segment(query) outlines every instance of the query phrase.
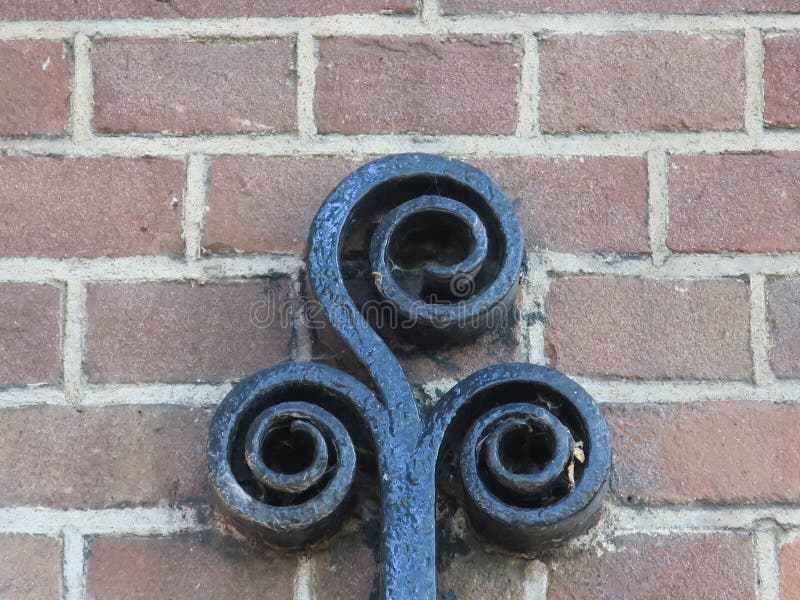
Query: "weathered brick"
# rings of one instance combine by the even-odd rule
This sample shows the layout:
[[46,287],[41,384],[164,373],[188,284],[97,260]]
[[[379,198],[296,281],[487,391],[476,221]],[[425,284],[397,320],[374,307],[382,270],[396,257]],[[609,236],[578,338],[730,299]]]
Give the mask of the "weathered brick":
[[183,18],[302,16],[309,16],[381,12],[404,13],[412,12],[416,4],[414,0],[332,0],[324,2],[317,0],[297,0],[291,3],[280,0],[227,0],[223,3],[216,0],[172,0],[168,2],[148,0],[72,0],[68,3],[45,0],[16,0],[0,4],[0,19],[11,20],[45,19],[50,20],[151,18]]
[[350,535],[335,539],[330,547],[318,554],[314,571],[314,597],[318,600],[369,600],[376,597],[380,584],[380,568],[373,551],[369,548],[360,535]]
[[725,12],[800,12],[800,5],[794,0],[439,0],[444,14],[461,14],[481,12],[532,13],[546,12],[569,13],[602,12],[651,12],[665,14],[711,14]]
[[36,256],[60,258],[165,254],[179,254],[183,248],[181,236],[181,205],[184,166],[179,161],[163,159],[4,157],[0,159],[0,194],[3,198],[3,211],[0,217],[0,256]]
[[146,40],[120,40],[104,39],[97,42],[92,52],[95,90],[94,128],[103,133],[143,133],[166,132],[181,134],[214,133],[258,133],[291,131],[294,127],[295,106],[293,42],[289,39],[258,41],[191,41],[164,39]]
[[465,38],[437,37],[384,37],[326,38],[320,41],[314,106],[319,129],[322,133],[369,134],[416,132],[435,134],[507,134],[515,131],[517,109],[516,103],[518,71],[516,54],[511,43],[499,38],[474,36]]
[[[647,174],[644,159],[621,157],[581,157],[572,159],[521,158],[470,160],[496,180],[516,205],[527,242],[557,251],[572,252],[647,252]],[[303,254],[311,222],[322,201],[339,181],[363,162],[337,157],[296,158],[292,157],[246,157],[229,156],[216,159],[209,169],[209,211],[205,219],[204,245],[210,252],[282,252]]]
[[647,217],[647,168],[643,158],[621,157],[584,157],[560,159],[522,157],[471,161],[493,178],[514,203],[527,243],[560,252],[648,252]]
[[742,41],[733,38],[721,39],[667,32],[631,33],[605,36],[563,35],[543,39],[540,44],[540,119],[542,130],[551,133],[582,131],[599,132],[632,131],[732,130],[741,128],[743,112]]
[[526,592],[525,560],[521,558],[483,551],[479,546],[469,548],[467,555],[456,554],[452,562],[447,569],[439,573],[438,586],[441,598],[487,600],[497,599],[512,600],[524,600],[529,597]]
[[[395,336],[390,342],[390,346],[412,385],[418,388],[437,379],[460,379],[489,365],[504,362],[526,360],[519,336],[522,319],[535,317],[531,315],[521,315],[521,294],[515,305],[506,313],[499,311],[492,314],[494,329],[472,340],[450,343],[443,339],[422,351],[414,342],[420,331],[412,329],[406,336]],[[363,368],[315,308],[306,311],[306,321],[312,338],[314,359],[348,372],[358,373]],[[391,318],[389,313],[372,310],[367,316],[371,323],[380,320],[388,323]],[[364,296],[372,287],[372,282],[367,282],[359,292]]]
[[287,278],[241,283],[213,283],[203,284],[166,282],[103,284],[89,286],[87,296],[86,372],[92,382],[176,382],[198,380],[220,380],[242,377],[287,357],[291,334],[291,321],[283,311],[291,297],[291,284]]
[[223,4],[215,0],[178,0],[173,2],[176,9],[184,13],[186,17],[203,18],[234,16],[252,17],[269,16],[319,16],[337,14],[348,14],[371,13],[392,14],[397,13],[404,14],[413,12],[416,6],[416,0],[333,0],[322,2],[318,0],[297,0],[289,3],[284,0],[229,0]]
[[771,343],[770,360],[771,366],[775,374],[780,377],[800,377],[800,280],[778,280],[767,283],[767,304]]
[[764,42],[764,119],[770,125],[777,127],[793,127],[800,126],[800,87],[797,83],[800,79],[800,36],[794,35],[786,35],[767,38]]
[[423,351],[411,346],[395,349],[395,353],[412,383],[418,385],[422,385],[436,379],[449,378],[460,379],[476,371],[493,364],[526,360],[519,339],[520,320],[514,321],[517,316],[512,313],[507,317],[498,312],[497,328],[480,336],[476,339],[452,344],[443,344]]
[[[466,554],[455,553],[438,574],[438,585],[440,597],[444,599],[457,598],[481,600],[500,599],[525,600],[525,559],[487,552],[478,547],[471,548],[465,544]],[[373,551],[359,534],[335,539],[331,547],[317,555],[314,576],[315,597],[319,600],[367,600],[375,598],[380,588],[380,566]]]
[[57,382],[61,374],[60,329],[59,321],[60,299],[60,290],[54,286],[23,283],[2,283],[0,287],[0,378],[0,385],[18,385]]
[[800,600],[800,538],[783,546],[780,553],[780,597],[784,600]]
[[175,406],[125,405],[121,406],[75,408],[58,406],[34,406],[3,410],[0,421],[0,505],[38,505],[67,508],[116,507],[195,501],[206,502],[207,474],[205,446],[211,414],[209,410]]
[[125,598],[129,600],[149,600],[155,598],[223,598],[234,600],[257,598],[280,600],[291,598],[296,559],[284,554],[280,555],[260,548],[252,548],[233,538],[227,538],[210,533],[197,534],[185,534],[167,538],[107,537],[96,538],[90,542],[86,598],[90,600],[113,598]]
[[613,487],[616,495],[629,502],[681,504],[700,502],[715,504],[770,503],[795,503],[800,501],[800,456],[794,449],[797,432],[800,428],[800,406],[792,404],[774,404],[766,402],[703,402],[699,403],[660,405],[607,405],[606,412],[613,437],[614,453]]
[[59,135],[65,132],[70,113],[69,67],[64,46],[60,43],[39,41],[0,41],[0,64],[4,65],[0,71],[0,135]]
[[303,158],[285,157],[245,157],[229,156],[215,159],[209,170],[209,209],[205,220],[203,242],[206,249],[212,252],[271,252],[304,254],[310,226],[313,218],[323,201],[341,179],[363,162],[337,157]]
[[800,153],[730,155],[675,157],[670,159],[669,179],[669,227],[667,244],[672,250],[682,252],[709,252],[728,251],[751,252],[800,252]]
[[691,598],[695,600],[756,600],[755,567],[752,552],[752,541],[749,535],[729,533],[648,535],[644,534],[625,535],[610,539],[603,549],[596,552],[586,552],[552,562],[548,583],[548,600],[574,600],[580,598],[590,598],[598,600],[649,600],[653,598]]
[[61,544],[57,539],[38,536],[22,535],[0,535],[0,588],[0,596],[16,600],[57,600],[61,598]]
[[643,280],[623,278],[568,278],[553,281],[546,299],[546,350],[553,366],[580,375],[650,379],[749,379],[750,372],[748,287],[740,280]]

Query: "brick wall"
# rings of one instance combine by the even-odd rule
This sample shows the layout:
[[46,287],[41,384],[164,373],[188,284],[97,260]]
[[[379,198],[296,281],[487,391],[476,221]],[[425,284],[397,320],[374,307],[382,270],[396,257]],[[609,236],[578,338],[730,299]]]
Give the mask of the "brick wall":
[[329,547],[303,557],[258,551],[219,532],[209,511],[204,450],[209,417],[234,380],[272,362],[319,353],[297,322],[255,328],[251,311],[268,293],[295,302],[299,291],[309,221],[331,187],[355,166],[384,153],[424,151],[465,158],[496,178],[517,206],[528,245],[522,304],[526,317],[517,332],[406,364],[412,378],[433,395],[467,372],[508,357],[550,364],[575,377],[603,404],[613,433],[615,456],[611,499],[599,527],[558,552],[527,561],[461,545],[439,577],[446,598],[726,598],[767,600],[800,598],[800,180],[800,104],[800,0],[295,0],[77,0],[0,2],[0,476],[0,596],[11,598],[370,598],[377,569],[367,536],[350,526]]

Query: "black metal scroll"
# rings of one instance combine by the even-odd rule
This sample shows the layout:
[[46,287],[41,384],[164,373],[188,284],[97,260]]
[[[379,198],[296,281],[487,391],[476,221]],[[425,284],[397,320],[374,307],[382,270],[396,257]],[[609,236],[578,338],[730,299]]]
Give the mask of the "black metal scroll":
[[606,489],[611,457],[609,434],[603,416],[594,401],[578,384],[556,370],[529,364],[501,364],[484,369],[460,381],[426,414],[422,414],[399,362],[363,312],[363,282],[372,280],[367,297],[392,309],[394,332],[426,344],[443,337],[466,339],[496,325],[499,315],[513,311],[523,254],[522,232],[511,204],[497,186],[479,170],[460,161],[424,154],[403,154],[382,158],[353,172],[329,195],[312,225],[308,263],[312,289],[331,325],[370,374],[369,387],[341,371],[315,362],[281,364],[255,374],[236,385],[218,408],[209,435],[210,477],[221,510],[242,532],[277,548],[299,548],[330,532],[348,508],[357,471],[357,446],[368,444],[376,454],[382,509],[383,598],[394,600],[433,600],[436,596],[436,475],[445,463],[459,465],[465,510],[474,529],[482,536],[513,551],[530,552],[581,533],[596,522]]

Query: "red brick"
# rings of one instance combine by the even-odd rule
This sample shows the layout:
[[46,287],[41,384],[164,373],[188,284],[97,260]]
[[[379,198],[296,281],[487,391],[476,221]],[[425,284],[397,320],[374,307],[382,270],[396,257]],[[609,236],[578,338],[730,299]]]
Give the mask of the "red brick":
[[755,568],[750,535],[730,533],[658,535],[634,534],[611,538],[603,549],[596,552],[584,552],[552,563],[548,584],[548,600],[573,600],[587,598],[595,600],[649,600],[655,598],[706,600],[756,600]]
[[573,13],[598,12],[621,12],[625,13],[650,12],[665,14],[711,14],[725,12],[786,12],[793,13],[800,12],[800,7],[796,0],[439,0],[444,14],[459,14],[483,12],[532,13],[544,12]]
[[[502,362],[516,362],[526,360],[520,343],[519,332],[520,321],[503,322],[504,317],[498,313],[497,329],[484,334],[474,340],[464,341],[450,345],[442,345],[420,352],[416,347],[412,347],[410,352],[404,352],[403,348],[395,349],[395,353],[400,361],[411,382],[419,386],[437,379],[448,378],[460,379],[474,372],[490,365]],[[514,315],[509,313],[508,318],[514,320]]]
[[336,538],[329,548],[317,555],[314,573],[314,597],[318,600],[369,600],[376,597],[380,584],[380,567],[376,560],[375,553],[365,544],[360,535],[348,535],[350,536]]
[[651,379],[749,379],[750,372],[748,287],[740,280],[644,280],[621,278],[572,278],[553,281],[546,299],[546,348],[548,356],[555,367],[572,373],[591,376]]
[[104,537],[93,539],[89,545],[89,563],[87,577],[87,600],[122,598],[129,600],[149,600],[155,598],[185,598],[242,600],[256,598],[271,600],[291,599],[296,559],[261,549],[252,548],[233,538],[226,538],[209,533],[178,535],[170,538]]
[[711,252],[726,251],[749,252],[796,252],[800,250],[800,153],[759,154],[674,157],[670,159],[669,180],[669,228],[667,244],[670,249],[680,252]]
[[304,158],[284,157],[248,157],[226,156],[214,160],[209,171],[209,208],[204,227],[204,247],[211,252],[270,252],[304,254],[310,226],[314,216],[325,198],[344,177],[363,162],[337,157]]
[[630,131],[734,130],[741,127],[743,114],[742,45],[739,39],[716,39],[703,36],[663,32],[643,34],[634,33],[605,36],[567,35],[545,38],[540,45],[540,119],[542,130],[551,133],[582,131],[599,132]]
[[284,132],[293,130],[295,110],[293,41],[289,39],[239,42],[220,41],[132,40],[107,40],[99,40],[93,50],[95,130],[105,133],[148,133],[163,132],[190,134],[211,132],[246,133]]
[[0,72],[0,135],[59,135],[65,132],[70,113],[69,67],[65,49],[62,43],[38,41],[10,41],[0,43],[0,64],[4,65]]
[[800,377],[800,280],[777,280],[767,284],[767,304],[771,344],[770,360],[771,366],[775,374],[780,377]]
[[26,535],[0,535],[0,592],[4,598],[19,600],[57,600],[61,598],[61,544],[57,539]]
[[[177,382],[197,380],[221,380],[242,377],[287,357],[291,334],[291,320],[278,311],[286,307],[291,295],[291,285],[288,279],[239,283],[216,283],[202,284],[166,282],[103,284],[89,286],[87,301],[86,369],[91,382]],[[268,315],[275,318],[269,322],[264,322]]]
[[60,290],[54,286],[23,283],[2,283],[0,287],[0,378],[0,385],[17,385],[47,383],[56,383],[61,374],[60,349],[61,336],[59,320],[60,302]]
[[[647,174],[644,159],[621,157],[582,157],[569,159],[515,158],[471,161],[496,180],[515,203],[527,243],[558,251],[569,252],[647,252]],[[209,211],[205,221],[204,245],[210,252],[275,252],[303,254],[310,225],[322,201],[341,179],[363,162],[337,157],[296,158],[292,157],[249,157],[227,156],[216,159],[209,169]]]
[[516,101],[518,72],[516,55],[512,44],[500,38],[472,36],[467,38],[421,37],[384,37],[324,39],[320,41],[316,86],[315,109],[319,130],[324,133],[367,134],[418,132],[433,134],[509,134],[515,131],[517,111]]
[[296,0],[290,3],[283,0],[229,0],[223,4],[215,0],[178,0],[174,2],[175,8],[188,17],[205,18],[231,16],[235,17],[286,16],[317,16],[337,14],[379,13],[388,14],[413,12],[416,6],[416,0],[330,0],[323,2],[316,0]]
[[153,254],[178,254],[184,249],[181,234],[181,206],[183,179],[183,165],[178,161],[163,159],[123,159],[6,157],[0,159],[0,196],[4,198],[3,212],[0,218],[0,256],[36,256],[57,258],[142,255]]
[[764,118],[768,124],[778,127],[795,127],[800,125],[800,87],[798,83],[800,79],[800,36],[791,36],[787,35],[767,38],[764,43],[765,48],[764,67]]
[[472,161],[497,182],[515,204],[527,243],[559,252],[621,252],[644,253],[649,251],[647,228],[647,169],[644,159],[636,157],[583,157],[563,159],[535,158],[524,157]]
[[45,0],[17,0],[0,4],[0,19],[17,20],[45,19],[50,20],[149,18],[182,18],[289,16],[316,16],[320,15],[383,12],[411,13],[415,6],[414,0],[332,0],[324,2],[317,0],[296,0],[292,3],[281,0],[227,0],[223,2],[216,0],[172,0],[168,2],[148,0],[72,0],[68,3]]
[[780,595],[783,600],[800,600],[800,539],[796,539],[794,542],[787,544],[781,549],[780,558]]
[[614,454],[613,488],[622,500],[658,504],[683,504],[697,502],[717,504],[770,503],[797,503],[800,499],[800,457],[795,450],[795,441],[800,425],[800,405],[752,402],[710,402],[664,405],[608,405],[606,411],[613,438]]
[[[520,361],[525,359],[519,336],[521,321],[526,318],[536,318],[531,315],[520,315],[521,293],[514,308],[507,314],[496,313],[495,329],[474,339],[452,343],[440,343],[421,352],[414,342],[414,334],[394,340],[390,345],[412,385],[418,388],[421,398],[424,393],[422,386],[438,379],[460,379],[491,364]],[[320,325],[320,313],[307,314],[312,322],[310,332],[312,339],[314,360],[328,364],[347,372],[358,373],[364,369],[330,327]],[[365,296],[373,286],[369,282],[358,289],[357,294]],[[372,311],[371,322],[384,315]]]
[[35,406],[4,410],[0,422],[0,505],[38,505],[63,508],[118,507],[195,501],[206,502],[207,472],[205,447],[211,411],[178,406],[126,405],[120,406],[75,408],[56,406]]

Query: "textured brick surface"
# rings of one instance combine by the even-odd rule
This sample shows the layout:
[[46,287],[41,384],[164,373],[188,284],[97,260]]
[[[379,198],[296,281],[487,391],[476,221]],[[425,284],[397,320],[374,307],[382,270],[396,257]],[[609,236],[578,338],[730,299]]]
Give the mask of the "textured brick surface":
[[530,597],[526,592],[525,559],[485,551],[476,546],[470,547],[467,554],[457,554],[448,568],[439,574],[438,583],[440,597],[446,599],[483,599],[525,600]]
[[[782,600],[800,600],[800,527],[792,523],[800,507],[800,278],[792,260],[800,253],[800,105],[799,0],[0,0],[0,599],[314,598],[318,600],[370,600],[380,597],[380,536],[376,498],[360,489],[357,509],[339,534],[300,555],[252,545],[213,515],[205,444],[214,407],[187,406],[180,398],[230,383],[292,356],[336,365],[369,384],[363,368],[309,305],[309,331],[301,331],[300,300],[310,292],[304,263],[311,220],[333,187],[360,165],[393,151],[431,152],[463,159],[488,173],[511,199],[523,230],[526,258],[514,320],[472,341],[428,346],[416,335],[387,337],[425,413],[448,384],[489,365],[538,357],[580,381],[604,381],[603,406],[613,437],[614,456],[605,519],[589,534],[529,560],[482,546],[448,502],[437,506],[439,600],[754,599],[770,595],[778,577]],[[754,538],[766,526],[775,527],[779,567]],[[198,523],[179,533],[170,525],[189,510]],[[759,328],[758,303],[758,281],[765,282],[766,310]],[[764,135],[751,122],[763,92]],[[370,277],[347,282],[352,289],[373,288]],[[769,360],[765,382],[753,369]],[[660,243],[670,256],[649,258]]]
[[104,133],[132,132],[137,133],[164,132],[187,134],[210,132],[259,133],[291,131],[294,127],[295,106],[293,42],[288,39],[244,42],[153,40],[107,40],[99,40],[92,50],[94,79],[95,129]]
[[782,600],[800,600],[800,538],[793,542],[785,545],[782,549],[780,555],[780,591]]
[[[481,160],[466,159],[482,169],[497,182],[515,204],[527,243],[562,252],[647,252],[647,173],[644,159],[621,157],[581,157],[570,159],[517,158]],[[262,158],[229,156],[215,159],[209,170],[209,208],[204,227],[204,246],[211,252],[284,252],[304,254],[311,221],[323,200],[341,179],[363,162],[336,157],[303,158],[283,157]]]
[[[494,599],[525,600],[525,559],[485,551],[476,546],[472,547],[462,540],[461,549],[448,559],[446,567],[439,569],[438,578],[439,597],[443,599],[487,600]],[[336,539],[331,547],[317,554],[314,575],[314,588],[316,600],[371,600],[378,596],[380,576],[380,566],[376,562],[374,554],[360,535],[352,535]]]
[[234,600],[258,598],[269,600],[284,600],[292,597],[292,582],[297,559],[262,549],[250,548],[238,540],[209,534],[196,534],[162,538],[110,537],[93,539],[89,545],[89,560],[86,600],[102,600],[112,598],[125,598],[131,600],[150,600],[156,598],[185,598],[200,599],[223,598]]
[[775,374],[781,377],[800,377],[800,280],[777,280],[767,284],[767,304],[771,343],[770,363]]
[[667,244],[673,251],[688,252],[708,252],[729,251],[752,252],[800,252],[800,153],[730,155],[679,157],[669,159],[669,228]]
[[651,12],[665,14],[710,14],[722,12],[800,12],[800,6],[795,0],[572,0],[439,0],[444,14],[458,14],[478,12],[506,12],[513,13],[546,12],[572,13],[595,12]]
[[59,322],[60,300],[60,290],[55,286],[21,283],[2,283],[0,287],[0,378],[0,386],[56,382],[61,374],[60,355],[61,332]]
[[742,44],[738,39],[719,39],[696,35],[658,32],[643,34],[636,33],[605,36],[566,35],[547,38],[540,43],[540,120],[543,131],[555,133],[581,131],[605,132],[662,130],[669,131],[694,130],[730,130],[741,128],[743,111]]
[[7,409],[0,414],[0,505],[37,505],[57,507],[119,507],[197,501],[206,503],[207,472],[205,447],[211,411],[177,406],[126,405],[98,408],[84,407],[79,410],[69,407],[44,406]]
[[411,132],[438,134],[512,134],[516,128],[517,58],[512,44],[501,38],[475,36],[466,38],[422,37],[386,37],[373,37],[326,39],[320,41],[314,106],[319,130],[324,133],[369,134]]
[[770,37],[765,40],[764,75],[764,119],[768,123],[777,127],[793,127],[800,126],[800,87],[797,83],[800,79],[800,35]]
[[215,159],[209,169],[209,210],[205,220],[203,243],[205,248],[211,252],[273,252],[303,254],[313,217],[326,197],[339,182],[362,162],[336,157],[305,158],[279,157],[260,158],[231,156]]
[[0,47],[0,135],[57,135],[65,132],[70,112],[69,67],[65,48],[61,43],[36,41],[2,41]]
[[750,377],[749,322],[748,291],[745,282],[733,279],[700,281],[682,280],[663,281],[620,278],[573,278],[553,281],[546,299],[546,350],[552,364],[557,368],[581,375],[651,379],[746,379]]
[[241,283],[207,284],[160,282],[136,284],[101,284],[89,286],[87,297],[86,369],[90,380],[100,382],[176,382],[198,380],[219,380],[241,377],[287,357],[291,333],[291,320],[282,319],[280,310],[285,307],[291,288],[289,279]]
[[[390,342],[391,350],[399,361],[410,382],[422,393],[421,386],[434,380],[446,378],[460,379],[473,372],[492,364],[525,360],[524,351],[520,344],[520,333],[521,321],[526,318],[536,318],[538,315],[521,315],[521,293],[514,308],[508,313],[497,312],[495,322],[496,328],[473,340],[447,343],[445,339],[421,352],[418,345],[419,339],[412,332],[406,337],[395,336]],[[313,321],[310,333],[313,343],[313,355],[315,359],[349,372],[359,372],[362,367],[332,329],[324,325],[318,312],[306,311],[307,322]],[[375,310],[368,316],[372,322],[381,317]]]
[[709,534],[641,535],[628,535],[610,539],[599,557],[597,552],[583,552],[572,558],[554,562],[550,569],[548,600],[573,600],[588,598],[599,600],[649,600],[653,598],[690,598],[694,600],[752,600],[756,599],[754,564],[752,553],[752,541],[748,535],[713,533]]
[[351,535],[335,539],[331,547],[317,554],[313,583],[315,600],[370,600],[376,597],[380,581],[380,569],[373,552],[366,544],[361,535]]
[[489,365],[504,362],[524,361],[525,357],[520,342],[520,321],[513,322],[517,315],[509,314],[507,322],[505,316],[498,313],[497,329],[481,336],[474,340],[436,347],[420,353],[416,347],[411,352],[395,351],[403,367],[412,382],[418,385],[422,385],[433,380],[445,378],[462,378]]
[[514,203],[522,225],[525,242],[559,252],[648,252],[647,221],[647,171],[645,161],[640,158],[616,157],[579,157],[570,159],[512,158],[471,161],[493,178]]
[[700,502],[716,504],[769,503],[797,503],[800,499],[800,455],[794,451],[795,439],[800,426],[800,405],[762,402],[705,402],[679,405],[608,405],[606,410],[614,444],[614,468],[613,485],[615,492],[623,501],[678,504]]
[[291,2],[280,0],[229,0],[223,3],[216,0],[179,0],[170,2],[187,17],[200,18],[235,16],[314,16],[321,15],[371,13],[391,14],[396,13],[404,14],[414,12],[416,5],[415,0],[331,0],[322,2],[318,0],[298,0]]
[[168,159],[114,159],[25,157],[2,157],[0,161],[0,196],[3,200],[0,216],[0,256],[34,256],[59,258],[164,254],[180,254],[184,248],[181,233],[181,209],[183,178],[183,167],[180,161]]
[[292,3],[281,0],[173,0],[166,2],[159,0],[71,0],[67,2],[53,2],[49,0],[15,0],[0,4],[0,19],[20,20],[35,19],[61,20],[78,19],[169,18],[255,17],[266,16],[311,16],[344,13],[394,12],[401,13],[411,12],[415,6],[414,0],[334,0],[322,2],[318,0],[296,0]]
[[0,596],[16,600],[57,600],[61,598],[61,543],[56,539],[37,536],[19,535],[0,535]]

